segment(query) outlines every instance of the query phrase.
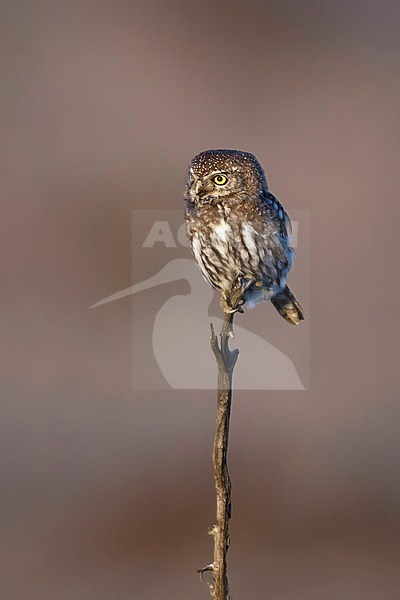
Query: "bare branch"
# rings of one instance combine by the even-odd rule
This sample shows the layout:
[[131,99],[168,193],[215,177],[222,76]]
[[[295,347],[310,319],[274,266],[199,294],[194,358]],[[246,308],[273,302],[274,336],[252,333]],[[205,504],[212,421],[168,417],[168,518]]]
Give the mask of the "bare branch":
[[212,597],[216,600],[229,600],[229,586],[227,572],[227,554],[230,542],[229,533],[229,520],[231,516],[231,484],[228,470],[227,459],[232,393],[232,378],[234,369],[239,353],[238,349],[233,350],[229,349],[229,341],[233,336],[233,321],[235,312],[243,312],[241,306],[243,302],[243,288],[237,281],[228,297],[223,298],[222,304],[225,311],[224,319],[219,339],[211,323],[211,331],[210,344],[216,359],[218,370],[218,381],[216,427],[213,454],[213,464],[217,503],[216,523],[211,532],[214,538],[214,556],[213,563],[198,571],[202,576],[205,571],[213,571],[213,583],[210,587]]

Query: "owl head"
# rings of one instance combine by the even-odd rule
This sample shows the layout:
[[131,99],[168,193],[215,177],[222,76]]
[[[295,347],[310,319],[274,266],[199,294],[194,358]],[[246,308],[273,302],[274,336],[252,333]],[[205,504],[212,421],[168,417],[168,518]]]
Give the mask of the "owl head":
[[202,152],[193,158],[189,166],[189,174],[186,191],[186,197],[192,201],[205,202],[222,201],[231,197],[244,196],[258,196],[269,189],[263,169],[253,154],[236,150],[216,149]]

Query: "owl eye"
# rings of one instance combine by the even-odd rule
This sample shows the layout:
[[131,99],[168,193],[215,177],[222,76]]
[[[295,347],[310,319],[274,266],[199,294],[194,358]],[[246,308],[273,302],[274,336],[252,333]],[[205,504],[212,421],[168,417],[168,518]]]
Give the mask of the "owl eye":
[[225,175],[221,174],[216,174],[212,179],[212,181],[216,184],[220,186],[224,186],[228,182],[228,178]]

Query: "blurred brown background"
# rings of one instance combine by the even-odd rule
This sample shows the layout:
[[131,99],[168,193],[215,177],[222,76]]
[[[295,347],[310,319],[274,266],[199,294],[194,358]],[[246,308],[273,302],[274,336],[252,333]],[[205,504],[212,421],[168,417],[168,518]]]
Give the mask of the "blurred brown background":
[[90,304],[131,284],[131,209],[179,208],[190,157],[208,147],[232,147],[254,152],[266,168],[271,188],[289,210],[310,209],[312,221],[311,346],[311,390],[304,392],[237,393],[232,418],[230,461],[233,484],[233,510],[230,577],[233,600],[259,597],[274,600],[391,600],[398,597],[399,413],[396,390],[398,297],[394,284],[398,235],[398,150],[399,4],[382,0],[323,2],[268,1],[214,2],[6,0],[1,3],[2,211],[1,260],[2,398],[2,598],[9,600],[153,600],[157,598],[209,598],[194,571],[211,560],[213,543],[206,530],[215,520],[211,457],[215,407],[213,393],[133,393],[131,389],[131,307],[130,298],[90,311]]

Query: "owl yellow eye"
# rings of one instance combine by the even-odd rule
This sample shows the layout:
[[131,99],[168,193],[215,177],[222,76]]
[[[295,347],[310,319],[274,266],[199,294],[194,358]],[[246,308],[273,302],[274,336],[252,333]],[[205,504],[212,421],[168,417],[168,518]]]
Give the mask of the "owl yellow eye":
[[225,185],[228,181],[228,179],[225,175],[221,174],[217,174],[219,175],[215,175],[212,179],[214,183],[220,186],[221,186]]

